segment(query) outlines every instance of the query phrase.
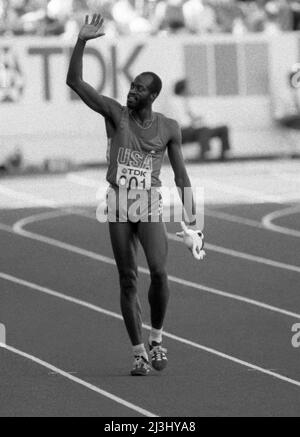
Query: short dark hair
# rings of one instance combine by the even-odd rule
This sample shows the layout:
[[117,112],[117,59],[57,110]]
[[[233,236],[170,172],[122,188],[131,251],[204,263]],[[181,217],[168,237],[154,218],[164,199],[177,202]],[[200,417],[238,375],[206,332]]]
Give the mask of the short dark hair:
[[146,75],[147,75],[151,76],[152,80],[152,81],[149,88],[150,88],[151,93],[156,93],[158,97],[162,89],[162,81],[158,75],[152,72],[144,72],[140,74],[141,76]]

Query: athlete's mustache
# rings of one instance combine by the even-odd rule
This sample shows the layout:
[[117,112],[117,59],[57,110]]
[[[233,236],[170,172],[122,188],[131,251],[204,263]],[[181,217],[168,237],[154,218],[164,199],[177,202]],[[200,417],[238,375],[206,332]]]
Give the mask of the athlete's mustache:
[[132,94],[128,94],[128,96],[126,97],[131,98],[137,100],[138,100],[138,96]]

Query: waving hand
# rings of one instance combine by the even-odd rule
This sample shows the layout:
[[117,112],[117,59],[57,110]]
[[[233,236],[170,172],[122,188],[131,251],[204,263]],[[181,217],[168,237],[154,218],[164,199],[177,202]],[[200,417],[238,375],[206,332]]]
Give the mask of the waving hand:
[[81,29],[79,35],[79,39],[86,41],[100,37],[106,34],[103,31],[103,24],[104,20],[102,16],[99,14],[94,14],[91,20],[90,19],[89,15],[87,15],[85,19],[85,23]]

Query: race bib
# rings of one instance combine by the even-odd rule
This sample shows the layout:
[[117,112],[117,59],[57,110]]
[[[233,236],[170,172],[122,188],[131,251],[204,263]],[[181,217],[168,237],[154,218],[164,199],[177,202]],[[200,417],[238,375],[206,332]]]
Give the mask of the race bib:
[[151,189],[151,178],[152,172],[150,170],[139,168],[132,167],[120,164],[118,166],[116,182],[119,187],[128,189],[149,190]]

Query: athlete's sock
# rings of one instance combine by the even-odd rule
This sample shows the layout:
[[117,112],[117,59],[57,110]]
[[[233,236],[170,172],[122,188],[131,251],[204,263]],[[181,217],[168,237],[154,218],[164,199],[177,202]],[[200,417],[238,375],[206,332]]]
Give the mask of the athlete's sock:
[[152,342],[161,343],[162,343],[162,337],[163,329],[157,330],[159,329],[151,328],[151,330],[149,338],[149,344],[152,345]]
[[133,352],[134,356],[143,356],[148,362],[148,355],[144,344],[138,344],[140,345],[133,346]]

